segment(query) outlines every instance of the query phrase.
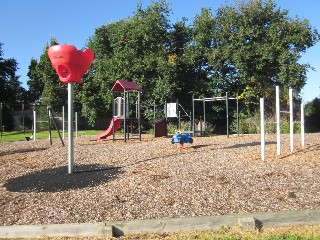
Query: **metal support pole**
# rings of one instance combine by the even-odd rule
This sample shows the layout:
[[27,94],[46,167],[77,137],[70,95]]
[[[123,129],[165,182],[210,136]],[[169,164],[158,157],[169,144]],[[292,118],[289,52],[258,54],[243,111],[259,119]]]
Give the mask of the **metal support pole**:
[[265,160],[265,126],[264,109],[264,98],[260,98],[260,121],[261,125],[260,129],[261,135],[261,159],[264,160]]
[[141,95],[140,97],[140,92],[138,92],[138,121],[139,137],[139,141],[141,141],[141,112],[140,99]]
[[127,105],[126,107],[127,103],[127,95],[125,90],[124,93],[124,106],[123,104],[124,108],[124,142],[126,142],[126,131],[127,123],[126,119],[127,115]]
[[[136,100],[135,105],[135,118],[138,119],[138,100]],[[139,95],[139,94],[138,93],[138,95]],[[139,96],[138,97],[139,99]]]
[[62,139],[65,139],[65,109],[63,105],[62,107],[62,130],[63,128],[62,132],[63,136],[62,134]]
[[154,100],[153,105],[153,115],[154,129],[154,137],[156,137],[156,104]]
[[166,133],[166,138],[168,135],[168,127],[167,129],[168,123],[167,108],[167,103],[165,100],[164,104],[164,108],[165,118],[165,123],[166,131],[165,129]]
[[1,119],[3,119],[2,115],[3,113],[2,108],[3,110],[3,105],[4,104],[0,103],[0,126],[1,138],[3,133],[3,128],[2,124],[3,120]]
[[130,137],[130,125],[132,122],[132,120],[130,118],[129,114],[130,114],[129,110],[130,104],[130,96],[128,91],[127,93],[127,102],[126,107],[127,105],[126,109],[128,117],[127,126],[127,138],[129,141]]
[[229,118],[228,103],[228,92],[226,92],[226,121],[227,135],[228,139],[229,137]]
[[178,118],[177,129],[180,129],[180,125],[179,127],[180,121],[180,114],[178,112],[179,103],[178,102],[178,98],[176,101],[176,117]]
[[194,114],[195,116],[194,107],[194,95],[192,95],[192,125],[193,137],[195,137],[195,121]]
[[238,92],[236,95],[236,104],[237,118],[237,136],[239,136],[239,105],[238,96]]
[[24,111],[25,107],[23,102],[22,104],[22,123],[23,121],[22,125],[23,123],[23,129],[25,135],[25,116]]
[[74,150],[73,131],[74,111],[73,106],[73,85],[72,83],[68,83],[68,172],[69,174],[73,173],[74,157]]
[[51,110],[50,106],[47,106],[47,111],[48,125],[49,137],[50,145],[52,145],[52,141],[51,126]]
[[305,145],[305,122],[304,105],[305,104],[301,103],[301,146],[304,147]]
[[167,103],[165,100],[164,106],[164,110],[166,122],[167,122]]
[[37,140],[36,139],[36,112],[35,107],[34,105],[33,112],[33,141]]
[[277,137],[277,155],[280,156],[281,152],[281,147],[280,130],[280,95],[279,86],[276,86],[276,121]]
[[57,131],[62,144],[62,146],[66,146],[65,145],[61,136],[59,129],[56,124],[54,118],[55,120],[55,118],[51,110],[52,109],[48,109],[50,110],[50,116],[52,117],[53,123]]
[[112,124],[112,129],[113,137],[113,141],[115,140],[115,136],[114,125],[115,108],[115,105],[114,92],[112,92],[112,120],[111,118]]
[[[206,117],[205,104],[205,100],[203,97],[203,118],[204,132],[203,136],[205,136],[206,129],[206,125],[205,127],[206,123]],[[201,131],[201,136],[202,134],[202,129]]]
[[290,87],[289,92],[290,109],[290,147],[292,153],[294,150],[294,125],[293,108],[293,91]]
[[77,139],[78,136],[78,115],[76,111],[75,113],[75,128],[76,134],[75,135]]

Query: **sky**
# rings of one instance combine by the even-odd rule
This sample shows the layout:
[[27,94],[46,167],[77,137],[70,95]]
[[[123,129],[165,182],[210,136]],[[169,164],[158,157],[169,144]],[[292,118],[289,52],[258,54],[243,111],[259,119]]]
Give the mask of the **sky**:
[[[136,13],[137,4],[141,3],[144,9],[150,4],[152,0],[90,0],[57,0],[53,1],[39,0],[2,0],[0,5],[1,9],[0,20],[0,43],[3,43],[2,48],[4,59],[13,58],[17,60],[19,69],[17,72],[24,88],[27,88],[27,78],[28,67],[32,58],[38,59],[43,52],[46,44],[50,42],[51,37],[56,38],[57,42],[61,44],[70,44],[80,49],[84,47],[87,41],[94,33],[95,29],[107,24],[132,16]],[[171,3],[170,7],[173,13],[170,16],[170,21],[174,23],[186,17],[191,23],[195,16],[200,13],[202,7],[210,7],[213,11],[225,4],[232,5],[235,0],[166,0]],[[320,0],[274,0],[278,7],[289,10],[289,16],[293,18],[308,19],[312,27],[316,28],[320,32]],[[302,92],[302,98],[305,103],[312,100],[316,97],[320,97],[320,83],[319,78],[320,62],[319,58],[320,48],[320,42],[303,53],[300,63],[309,63],[316,71],[309,71],[307,75],[307,82]]]

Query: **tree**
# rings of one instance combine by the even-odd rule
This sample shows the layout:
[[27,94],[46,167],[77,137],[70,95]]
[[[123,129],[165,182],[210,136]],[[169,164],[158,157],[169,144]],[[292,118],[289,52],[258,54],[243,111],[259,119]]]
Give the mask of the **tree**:
[[36,59],[31,59],[29,67],[28,75],[29,79],[27,82],[29,89],[31,95],[33,100],[38,103],[49,105],[55,110],[61,110],[60,107],[64,105],[67,101],[67,88],[64,84],[59,81],[59,78],[55,70],[52,66],[47,53],[49,48],[51,46],[58,44],[56,40],[53,37],[50,41],[50,46],[48,44],[44,47],[43,53],[40,57],[39,63]]
[[186,54],[187,58],[189,58],[189,61],[193,63],[193,71],[194,81],[193,85],[194,89],[193,93],[200,96],[206,96],[211,95],[213,90],[212,81],[212,67],[209,62],[209,57],[212,50],[213,44],[213,39],[212,30],[214,22],[214,19],[211,12],[209,8],[204,8],[201,10],[201,14],[195,16],[195,19],[193,23],[192,33],[192,37],[188,46],[187,45]]
[[4,125],[6,129],[12,129],[13,125],[13,121],[9,112],[16,109],[17,104],[22,104],[24,100],[26,91],[21,85],[21,83],[19,80],[19,76],[15,75],[18,68],[18,64],[16,60],[12,58],[6,60],[3,56],[2,45],[0,42],[0,87],[1,91],[0,98],[0,102],[2,105],[2,125]]
[[[170,12],[169,5],[165,0],[153,1],[145,10],[138,4],[136,12],[133,16],[96,28],[94,35],[89,38],[87,46],[95,52],[95,59],[89,71],[83,78],[83,84],[76,85],[75,98],[75,106],[81,108],[84,115],[92,125],[98,117],[111,115],[111,88],[117,79],[121,79],[136,82],[142,87],[142,101],[145,106],[150,106],[154,101],[161,103],[178,99],[184,106],[191,107],[191,95],[200,96],[224,95],[227,91],[231,97],[238,93],[245,110],[250,114],[258,110],[259,97],[264,97],[274,103],[274,86],[279,85],[283,88],[294,88],[298,99],[300,91],[306,82],[306,72],[312,67],[308,64],[299,63],[301,54],[316,43],[320,37],[317,31],[311,27],[309,21],[289,17],[287,10],[281,10],[272,0],[260,0],[238,1],[236,6],[222,6],[213,13],[210,8],[203,8],[200,13],[196,15],[192,24],[187,25],[187,19],[171,24],[168,18]],[[29,68],[29,79],[28,84],[35,99],[48,104],[63,104],[66,100],[66,87],[60,83],[56,74],[49,61],[47,54],[48,44],[39,60],[32,59]],[[52,39],[51,44],[56,41]]]
[[172,66],[172,72],[171,74],[172,80],[175,84],[175,88],[173,92],[173,99],[179,99],[179,102],[183,103],[183,105],[190,108],[192,95],[198,92],[201,88],[199,84],[195,80],[197,76],[195,73],[195,62],[193,56],[188,50],[189,45],[192,38],[192,28],[186,25],[187,18],[183,20],[173,24],[172,28],[168,34],[168,47],[169,52],[168,61]]
[[316,98],[311,101],[305,104],[305,113],[306,117],[305,121],[306,131],[309,132],[319,132],[320,130],[320,121],[319,123],[320,115],[320,98]]
[[42,93],[44,88],[44,84],[41,80],[41,79],[37,70],[38,61],[36,59],[32,58],[29,66],[29,70],[27,74],[27,76],[29,77],[29,81],[28,79],[27,84],[29,88],[29,90],[28,90],[30,98],[30,102],[35,103],[38,101],[40,101]]
[[[174,64],[168,60],[169,54],[167,49],[168,35],[167,31],[169,26],[167,17],[168,13],[168,6],[163,0],[152,4],[144,10],[139,5],[135,15],[126,19],[100,27],[90,39],[87,46],[95,52],[95,60],[92,66],[90,73],[84,77],[84,83],[80,86],[81,90],[77,97],[81,101],[83,108],[83,112],[88,118],[91,123],[94,123],[96,117],[100,115],[104,115],[110,110],[111,96],[110,90],[117,79],[122,79],[135,82],[141,86],[143,90],[142,99],[146,105],[151,104],[154,100],[164,102],[164,100],[172,97],[175,87],[172,77],[174,73]],[[95,92],[94,96],[89,92]]]
[[15,104],[19,102],[22,102],[24,97],[25,91],[23,87],[22,88],[21,83],[19,80],[19,76],[15,75],[18,68],[18,64],[16,60],[12,58],[10,59],[5,59],[3,58],[2,43],[0,43],[0,90],[1,88],[0,102],[7,106]]
[[303,52],[308,48],[314,45],[319,39],[319,35],[316,29],[312,28],[307,20],[293,19],[288,16],[288,11],[282,10],[271,0],[251,0],[247,2],[241,1],[235,6],[224,6],[218,9],[215,16],[210,18],[209,13],[209,9],[203,9],[201,14],[195,19],[195,26],[198,31],[195,35],[195,43],[204,48],[203,53],[204,59],[208,61],[205,65],[209,72],[213,84],[213,88],[234,93],[238,92],[248,104],[253,104],[248,110],[251,112],[257,110],[258,99],[263,96],[270,97],[273,93],[275,84],[285,88],[294,88],[298,93],[302,89],[306,81],[306,73],[310,67],[308,64],[302,64],[298,62]]

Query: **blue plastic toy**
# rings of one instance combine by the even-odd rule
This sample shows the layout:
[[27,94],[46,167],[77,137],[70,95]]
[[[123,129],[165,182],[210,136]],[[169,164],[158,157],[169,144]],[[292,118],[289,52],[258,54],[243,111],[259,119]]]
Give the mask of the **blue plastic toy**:
[[173,136],[171,140],[172,144],[177,143],[181,144],[188,143],[193,143],[193,140],[191,136],[187,133],[182,133],[178,131],[179,132],[176,132]]

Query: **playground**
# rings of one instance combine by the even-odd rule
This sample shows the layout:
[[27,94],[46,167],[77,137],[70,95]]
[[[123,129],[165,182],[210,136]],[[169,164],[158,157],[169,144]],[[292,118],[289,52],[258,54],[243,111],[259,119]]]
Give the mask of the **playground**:
[[[82,136],[74,139],[73,83],[80,83],[83,75],[88,69],[94,58],[94,53],[88,49],[81,51],[70,45],[54,45],[49,48],[48,53],[51,62],[59,76],[61,82],[68,84],[68,143],[66,147],[60,134],[61,143],[51,141],[50,119],[54,119],[51,108],[47,108],[50,143],[43,139],[36,139],[36,117],[34,117],[34,133],[31,141],[21,141],[1,144],[0,173],[0,226],[13,225],[69,223],[85,223],[142,219],[175,218],[201,216],[212,216],[249,213],[320,209],[320,179],[318,162],[320,150],[318,134],[305,135],[303,126],[301,135],[294,135],[292,90],[290,90],[290,136],[277,131],[277,135],[265,135],[264,110],[264,102],[261,98],[261,135],[240,135],[237,126],[237,134],[229,135],[229,100],[236,100],[236,118],[238,123],[238,97],[229,97],[227,92],[225,97],[205,98],[192,98],[192,118],[178,102],[164,105],[165,119],[172,117],[177,118],[180,126],[179,105],[190,119],[189,134],[193,136],[180,134],[173,137],[168,136],[166,126],[161,125],[163,137],[155,138],[149,135],[142,136],[141,123],[140,87],[135,83],[117,79],[112,88],[112,118],[106,130],[95,136]],[[206,102],[219,101],[225,102],[227,136],[208,137],[200,122],[200,132],[195,130],[196,121],[195,116],[195,101],[202,102],[204,123],[206,118],[205,107]],[[123,121],[123,139],[116,138],[116,133]],[[137,124],[139,138],[132,138],[133,130],[133,121]],[[156,126],[156,105],[154,101],[154,132],[159,133]],[[134,115],[129,100],[136,97]],[[280,121],[277,117],[277,129],[280,128]],[[277,106],[277,116],[281,111]],[[305,122],[301,117],[301,127]]]
[[104,140],[97,141],[95,136],[81,136],[74,139],[74,173],[67,174],[66,156],[68,150],[56,139],[51,146],[47,139],[1,143],[0,158],[1,167],[0,172],[0,225],[67,223],[82,223],[117,220],[147,219],[196,216],[212,216],[242,213],[288,211],[293,210],[320,209],[320,173],[319,157],[320,153],[319,134],[305,134],[305,147],[300,147],[300,135],[294,134],[295,148],[291,155],[290,140],[288,135],[281,135],[282,150],[281,156],[277,156],[276,135],[266,135],[266,159],[261,161],[260,150],[260,135],[239,135],[204,137],[194,137],[192,144],[185,144],[185,149],[179,149],[176,144],[171,144],[171,137],[154,138],[148,135],[143,135],[141,140],[131,139],[124,143],[123,139],[113,141],[110,137]]

